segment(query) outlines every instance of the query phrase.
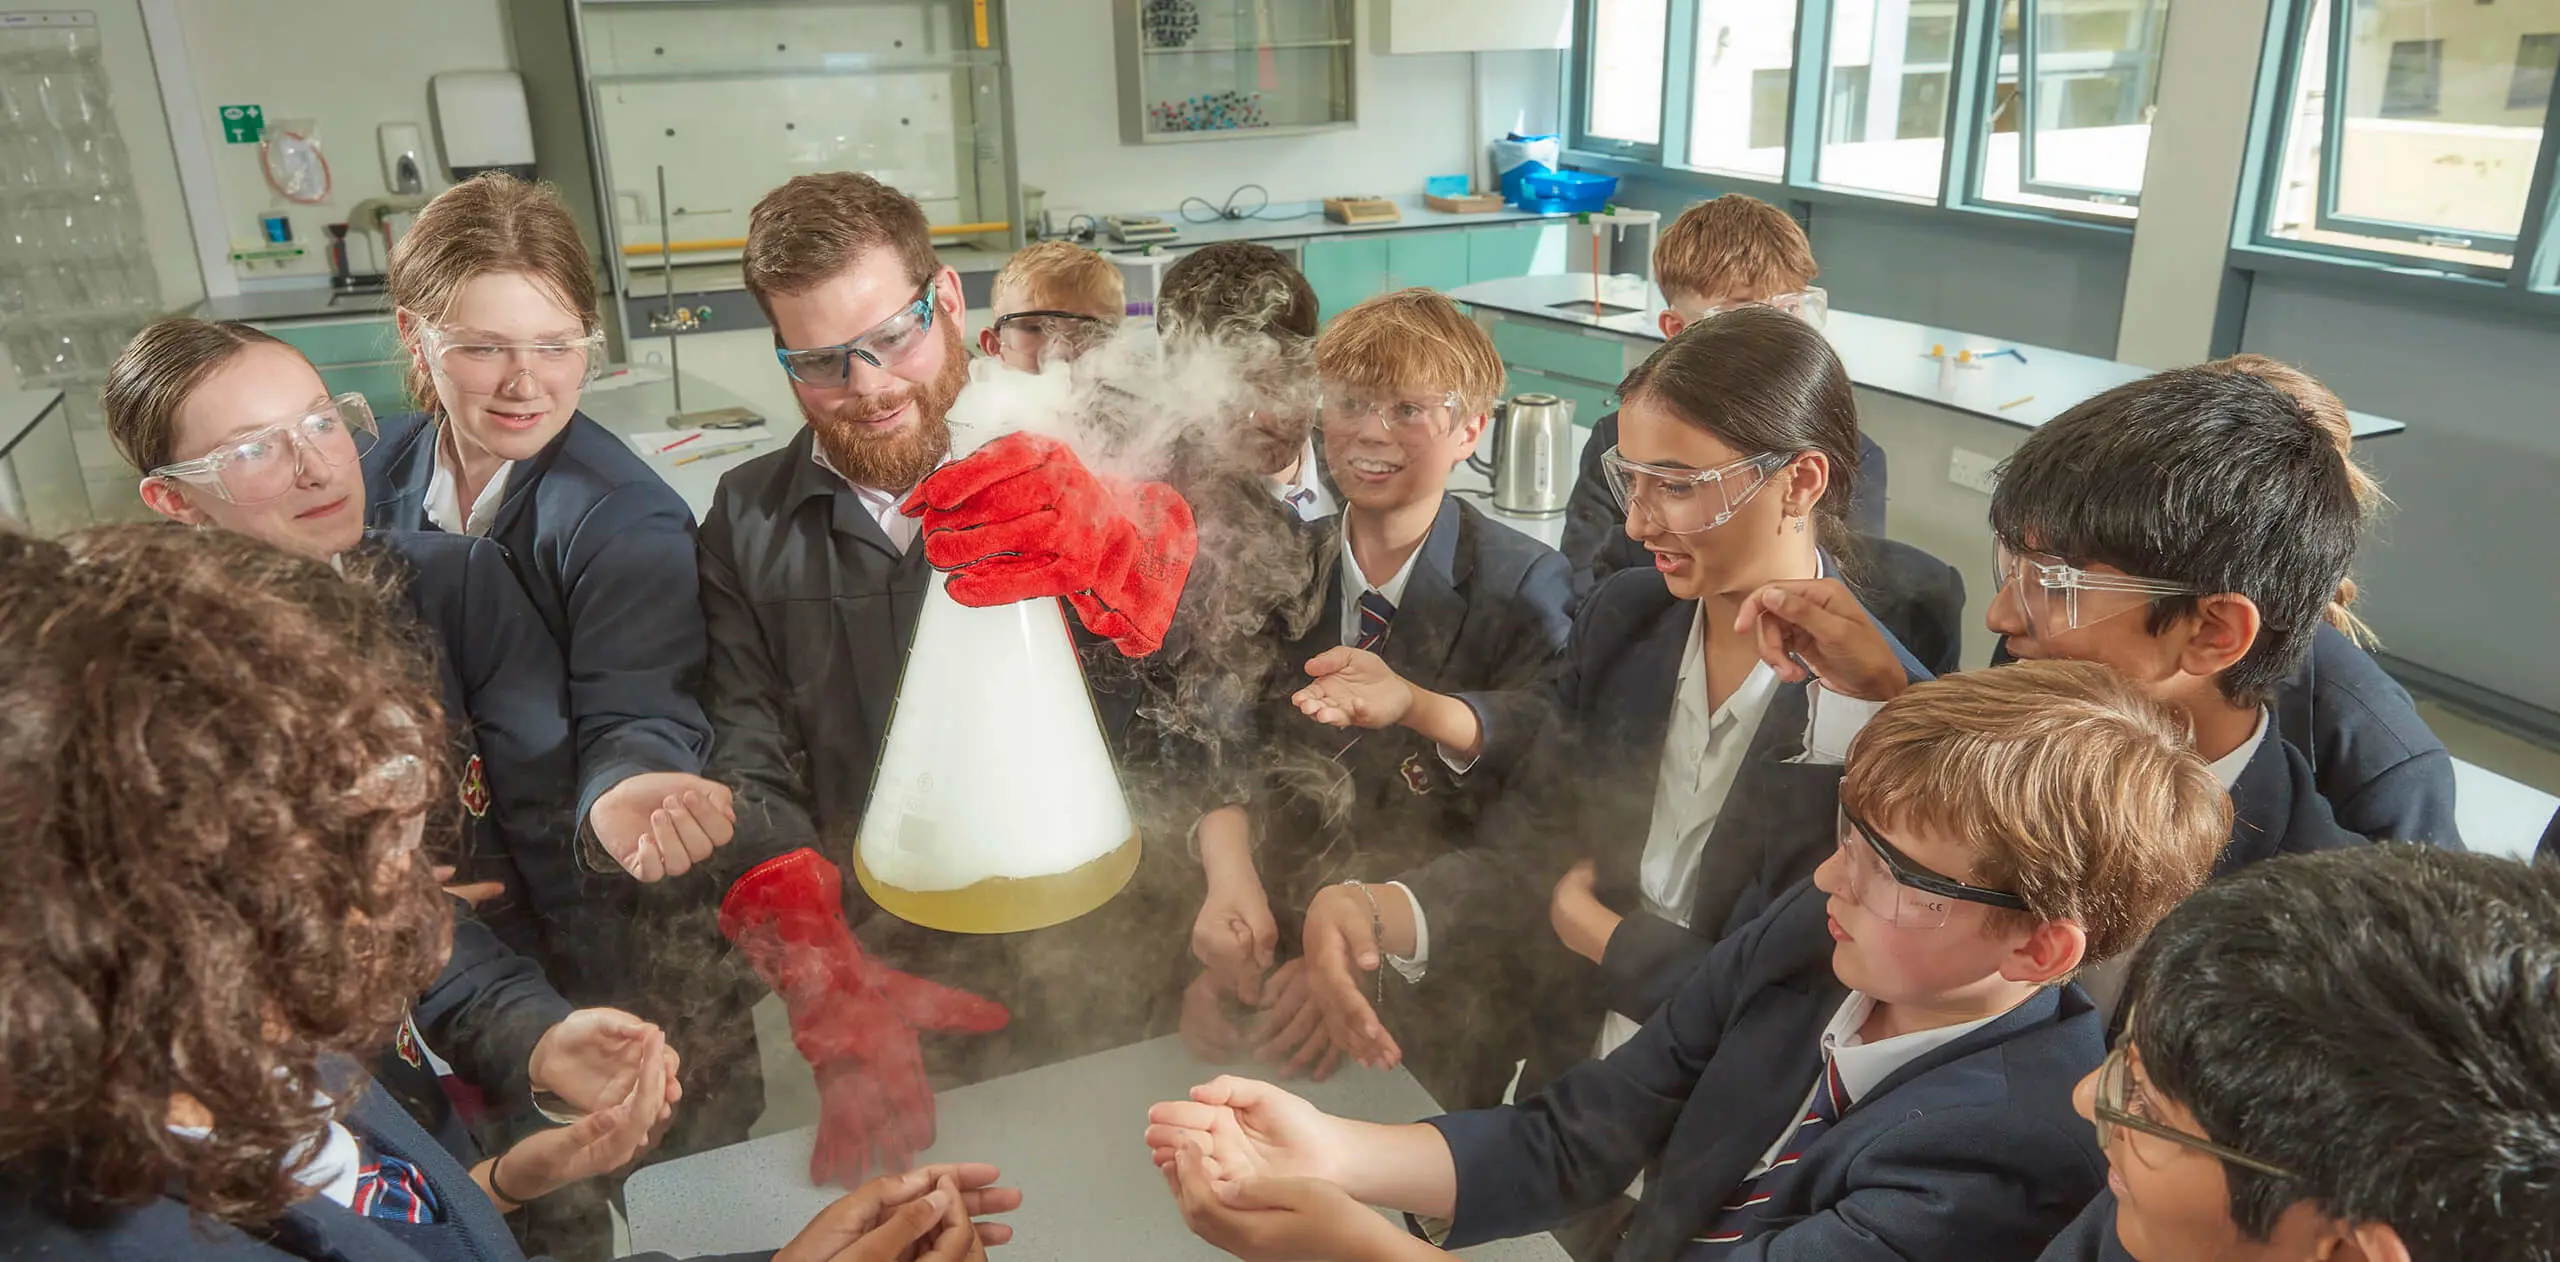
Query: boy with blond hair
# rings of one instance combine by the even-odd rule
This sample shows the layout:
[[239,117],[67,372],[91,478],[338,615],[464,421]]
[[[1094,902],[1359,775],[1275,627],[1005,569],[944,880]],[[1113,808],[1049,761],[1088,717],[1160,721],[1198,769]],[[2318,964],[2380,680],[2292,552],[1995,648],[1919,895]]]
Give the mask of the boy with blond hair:
[[[1827,295],[1812,284],[1819,271],[1804,230],[1784,210],[1746,195],[1729,194],[1689,206],[1660,235],[1654,253],[1655,278],[1667,304],[1658,321],[1665,340],[1709,315],[1740,306],[1765,305],[1796,314],[1819,326],[1827,309]],[[1645,550],[1624,535],[1625,512],[1612,495],[1601,469],[1601,457],[1618,442],[1618,418],[1612,413],[1596,421],[1569,506],[1561,550],[1573,568],[1577,603],[1612,572],[1650,563]],[[1884,533],[1885,457],[1872,441],[1861,433],[1858,487],[1849,509],[1849,522],[1859,534],[1879,537]],[[1922,642],[1911,647],[1934,669]],[[1889,609],[1878,611],[1893,626]]]
[[1035,372],[1051,361],[1071,361],[1118,329],[1125,312],[1125,281],[1117,266],[1097,252],[1065,241],[1042,241],[1015,253],[993,279],[990,297],[993,322],[978,334],[981,353],[1016,371]]
[[[1294,954],[1299,920],[1317,890],[1350,877],[1388,881],[1473,838],[1490,777],[1471,777],[1408,727],[1345,736],[1301,717],[1287,699],[1311,677],[1343,669],[1364,649],[1430,694],[1524,688],[1560,650],[1569,631],[1567,570],[1557,553],[1447,493],[1448,478],[1480,441],[1504,377],[1489,336],[1444,295],[1416,287],[1374,297],[1337,316],[1314,345],[1322,455],[1345,502],[1342,513],[1309,532],[1319,572],[1330,573],[1323,613],[1287,651],[1267,709],[1279,765],[1315,764],[1327,769],[1319,784],[1288,783],[1200,830],[1208,893],[1194,930],[1194,950],[1207,968],[1184,1020],[1196,1048],[1233,1051],[1239,1038],[1206,995],[1221,992],[1266,1005],[1263,1048],[1292,1067],[1326,1068],[1337,1061],[1299,962],[1291,960],[1263,983],[1275,957]],[[1425,1012],[1407,1022],[1424,1039],[1411,1066],[1437,1098],[1455,1103],[1498,1100],[1515,1050],[1481,1021],[1464,1031]],[[1390,1009],[1488,991],[1495,979],[1433,976],[1425,989],[1417,967],[1388,1002]]]
[[[1263,1083],[1224,1077],[1151,1110],[1147,1138],[1196,1234],[1242,1256],[1369,1260],[1438,1257],[1431,1244],[1457,1246],[1579,1223],[1587,1253],[1629,1262],[1736,1257],[1977,1262],[2032,1258],[2104,1185],[2104,1161],[2072,1102],[2073,1086],[2104,1059],[2103,1020],[2073,974],[2133,947],[2156,920],[2201,883],[2226,835],[2230,806],[2173,712],[2108,670],[2085,663],[2033,663],[1916,686],[1878,714],[1852,749],[1840,790],[1838,848],[1813,877],[1722,943],[1632,1041],[1518,1104],[1390,1127],[1338,1119]],[[1402,1208],[1430,1232],[1426,1245],[1356,1203]],[[1642,1173],[1641,1200],[1625,1205],[1616,1194]]]

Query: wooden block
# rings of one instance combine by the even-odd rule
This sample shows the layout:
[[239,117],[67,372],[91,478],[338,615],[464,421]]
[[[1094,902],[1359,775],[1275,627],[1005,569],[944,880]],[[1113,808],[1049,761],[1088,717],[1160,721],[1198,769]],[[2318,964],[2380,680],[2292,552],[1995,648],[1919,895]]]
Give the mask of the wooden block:
[[1380,197],[1360,196],[1326,198],[1323,203],[1325,216],[1329,221],[1350,225],[1367,225],[1401,222],[1401,212],[1393,201]]
[[1431,209],[1454,214],[1490,213],[1499,210],[1504,204],[1502,195],[1493,193],[1478,193],[1452,197],[1426,194],[1424,200]]

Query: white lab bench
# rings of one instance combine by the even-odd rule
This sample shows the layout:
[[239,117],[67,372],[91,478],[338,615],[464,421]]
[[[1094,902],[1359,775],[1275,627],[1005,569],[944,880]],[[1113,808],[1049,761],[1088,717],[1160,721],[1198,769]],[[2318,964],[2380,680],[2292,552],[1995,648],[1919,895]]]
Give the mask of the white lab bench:
[[[2011,343],[1954,330],[1835,309],[1830,310],[1824,330],[1856,389],[1861,427],[1885,452],[1890,472],[1886,533],[1955,565],[1967,580],[1966,662],[1989,661],[1995,645],[1980,616],[1991,589],[1992,547],[1987,525],[1988,473],[2036,428],[2094,394],[2148,375],[2144,368],[2050,348]],[[1546,389],[1576,401],[1576,426],[1588,427],[1610,403],[1617,379],[1660,347],[1662,300],[1652,283],[1638,276],[1570,274],[1488,281],[1453,289],[1449,296],[1470,308],[1504,355],[1509,393]],[[1974,367],[1946,367],[1929,354],[2009,348],[2025,358],[1991,358]],[[2400,434],[2405,424],[2363,413],[2350,414],[2359,441]]]
[[[936,1142],[918,1162],[992,1162],[1025,1197],[1023,1209],[1004,1217],[1017,1234],[998,1254],[1007,1262],[1209,1262],[1226,1256],[1190,1235],[1143,1141],[1146,1109],[1222,1072],[1193,1058],[1174,1035],[939,1093]],[[804,1128],[666,1162],[631,1175],[624,1191],[632,1248],[681,1256],[777,1248],[843,1191],[810,1186],[806,1173],[815,1133]],[[1411,1122],[1441,1111],[1405,1071],[1373,1071],[1351,1066],[1327,1083],[1294,1083],[1291,1088],[1328,1112],[1369,1121]],[[1476,1262],[1561,1262],[1565,1255],[1549,1236],[1541,1235],[1461,1251]]]
[[[684,499],[698,521],[707,513],[722,473],[790,443],[805,424],[797,409],[779,416],[689,372],[683,378],[682,405],[687,414],[742,406],[764,417],[766,423],[741,430],[713,430],[669,450],[669,445],[687,437],[688,431],[668,425],[677,410],[676,390],[664,365],[612,365],[580,395],[580,411],[629,443],[637,454]],[[704,457],[706,453],[741,445],[743,450]]]

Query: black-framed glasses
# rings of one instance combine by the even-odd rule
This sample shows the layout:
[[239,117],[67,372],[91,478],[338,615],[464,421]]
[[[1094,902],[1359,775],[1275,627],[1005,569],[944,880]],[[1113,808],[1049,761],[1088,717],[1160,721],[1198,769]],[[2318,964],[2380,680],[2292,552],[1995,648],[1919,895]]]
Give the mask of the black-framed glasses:
[[2022,912],[2030,909],[2024,899],[2014,893],[1975,886],[1938,874],[1911,860],[1843,806],[1839,808],[1837,841],[1846,869],[1846,886],[1850,896],[1872,913],[1901,928],[1931,929],[1941,927],[1949,920],[1954,900]]
[[[2100,1147],[2113,1147],[2119,1129],[2162,1140],[2271,1177],[2289,1179],[2296,1177],[2290,1171],[2242,1152],[2131,1112],[2129,1107],[2132,1084],[2129,1062],[2129,1040],[2120,1040],[2098,1069],[2092,1110]],[[2156,1169],[2165,1164],[2165,1156],[2155,1148],[2150,1150],[2127,1137],[2127,1147],[2148,1167]]]
[[877,369],[888,370],[908,360],[927,342],[934,316],[936,281],[928,278],[912,303],[856,338],[833,346],[803,349],[775,348],[776,358],[795,382],[823,389],[841,388],[850,381],[850,363],[856,356]]

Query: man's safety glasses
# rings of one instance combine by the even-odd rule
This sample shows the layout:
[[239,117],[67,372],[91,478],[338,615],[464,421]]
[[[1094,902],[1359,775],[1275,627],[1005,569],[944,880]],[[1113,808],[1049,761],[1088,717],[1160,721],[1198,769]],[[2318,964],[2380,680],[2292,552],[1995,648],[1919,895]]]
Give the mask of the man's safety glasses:
[[823,389],[843,388],[851,379],[851,362],[856,357],[875,368],[890,370],[908,360],[927,343],[934,316],[935,281],[928,280],[913,300],[900,311],[850,341],[831,346],[805,349],[776,348],[775,356],[791,379],[801,384]]

